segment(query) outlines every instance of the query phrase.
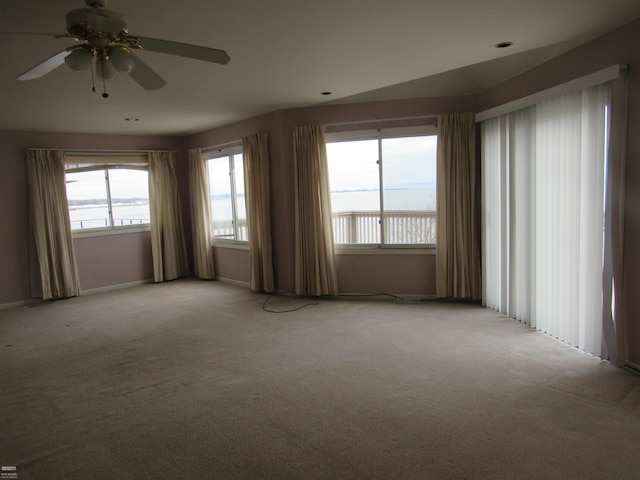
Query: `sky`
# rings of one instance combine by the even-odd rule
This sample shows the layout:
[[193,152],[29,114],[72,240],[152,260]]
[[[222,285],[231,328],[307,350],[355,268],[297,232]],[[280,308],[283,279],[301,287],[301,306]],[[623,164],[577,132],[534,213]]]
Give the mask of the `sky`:
[[[436,176],[436,159],[437,135],[428,136],[382,139],[383,172],[383,179],[385,188],[435,188]],[[378,139],[328,143],[327,150],[331,191],[356,190],[370,190],[379,188],[378,145]]]
[[[103,170],[86,172],[72,173],[66,173],[67,189],[67,196],[69,200],[106,199],[106,184]],[[122,198],[148,198],[148,176],[146,171],[134,170],[114,169],[109,171],[109,175],[111,191],[111,195],[113,199]]]

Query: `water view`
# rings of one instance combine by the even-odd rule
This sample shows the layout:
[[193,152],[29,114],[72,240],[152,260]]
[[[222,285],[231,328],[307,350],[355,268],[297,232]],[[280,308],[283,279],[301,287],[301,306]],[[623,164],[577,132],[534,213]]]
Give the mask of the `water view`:
[[[109,227],[109,214],[107,205],[86,204],[88,205],[70,205],[69,210],[72,230],[82,229],[103,228]],[[113,216],[114,226],[137,225],[149,223],[150,219],[149,207],[148,203],[113,203]]]

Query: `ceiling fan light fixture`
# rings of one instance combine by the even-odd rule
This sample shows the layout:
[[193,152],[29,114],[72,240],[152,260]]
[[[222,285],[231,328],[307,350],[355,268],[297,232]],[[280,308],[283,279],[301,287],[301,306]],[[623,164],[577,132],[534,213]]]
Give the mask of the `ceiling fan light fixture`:
[[129,74],[133,69],[136,63],[134,57],[131,55],[129,50],[123,47],[114,47],[109,50],[109,60],[114,67],[119,72],[123,74]]
[[86,45],[82,47],[74,50],[66,56],[64,60],[67,65],[74,71],[83,72],[88,70],[91,66],[93,58],[93,55],[90,50]]

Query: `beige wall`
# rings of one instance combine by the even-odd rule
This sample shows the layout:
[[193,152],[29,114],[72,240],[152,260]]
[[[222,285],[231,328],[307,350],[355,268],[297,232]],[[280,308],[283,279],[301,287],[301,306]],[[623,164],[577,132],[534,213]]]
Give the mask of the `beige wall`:
[[124,285],[153,279],[153,268],[150,232],[113,234],[100,236],[82,237],[74,239],[74,246],[82,291],[97,289],[117,285]]

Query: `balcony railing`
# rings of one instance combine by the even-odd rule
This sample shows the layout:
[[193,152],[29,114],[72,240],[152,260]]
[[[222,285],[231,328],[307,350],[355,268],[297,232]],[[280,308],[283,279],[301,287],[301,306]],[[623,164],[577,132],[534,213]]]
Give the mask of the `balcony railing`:
[[[212,224],[213,236],[216,238],[223,238],[234,239],[234,230],[233,223],[229,222],[215,222]],[[248,233],[247,224],[246,220],[242,220],[238,222],[238,236],[237,240],[244,241],[248,241]]]
[[[436,244],[436,210],[426,211],[385,211],[384,215],[385,237],[385,244]],[[380,244],[380,213],[376,211],[350,211],[350,212],[333,213],[333,223],[334,241],[338,244]],[[213,237],[234,239],[234,231],[233,224],[228,222],[218,222],[213,224]],[[239,236],[238,240],[247,241],[248,237],[246,220],[241,220],[238,225]]]
[[[384,226],[385,244],[436,244],[436,210],[427,211],[384,211]],[[356,243],[375,244],[381,243],[380,213],[376,211],[353,211],[347,212],[333,213],[334,242],[340,244],[352,244]]]
[[[71,220],[71,229],[74,230],[101,228],[109,228],[109,218],[96,218],[94,219]],[[114,227],[134,225],[150,224],[150,219],[133,218],[113,218]]]

